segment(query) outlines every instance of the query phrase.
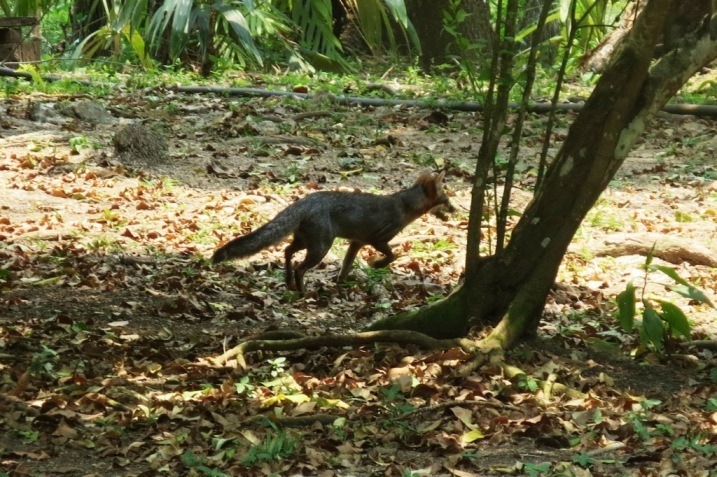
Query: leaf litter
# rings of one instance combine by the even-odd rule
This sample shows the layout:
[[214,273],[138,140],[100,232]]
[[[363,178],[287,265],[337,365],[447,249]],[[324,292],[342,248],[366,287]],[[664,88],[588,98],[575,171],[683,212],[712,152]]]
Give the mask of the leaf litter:
[[[640,277],[644,256],[591,256],[595,244],[614,232],[667,234],[717,251],[717,173],[713,161],[715,122],[707,119],[661,116],[586,221],[564,261],[537,338],[510,352],[505,359],[518,370],[511,376],[500,366],[488,365],[463,378],[455,371],[471,357],[459,350],[430,351],[392,345],[252,354],[248,370],[212,366],[208,360],[246,339],[268,331],[297,330],[311,335],[356,331],[381,316],[425,304],[448,293],[462,273],[470,182],[481,118],[473,114],[390,108],[351,108],[290,99],[242,99],[177,95],[167,91],[149,95],[115,94],[104,105],[152,125],[169,139],[169,158],[145,161],[137,150],[124,162],[111,152],[116,125],[90,125],[78,121],[34,122],[26,119],[27,98],[8,98],[2,132],[0,231],[0,470],[17,475],[457,475],[636,475],[707,475],[717,464],[717,360],[713,347],[693,347],[679,339],[666,356],[629,357],[637,339],[618,328],[615,299],[627,283]],[[245,260],[210,267],[206,259],[217,245],[260,225],[294,200],[316,190],[335,189],[392,192],[411,183],[422,169],[447,167],[451,199],[463,210],[444,223],[430,216],[419,219],[391,242],[399,257],[387,273],[366,267],[374,251],[364,251],[347,285],[333,283],[346,244],[336,244],[322,265],[308,272],[306,297],[286,291],[283,282],[282,243]],[[531,117],[515,206],[518,211],[529,199],[542,116]],[[693,324],[692,339],[715,340],[715,312],[686,300],[678,302]],[[687,263],[669,264],[713,298],[717,295],[717,269]],[[556,382],[581,392],[572,399],[549,385]],[[651,293],[665,293],[659,282]]]

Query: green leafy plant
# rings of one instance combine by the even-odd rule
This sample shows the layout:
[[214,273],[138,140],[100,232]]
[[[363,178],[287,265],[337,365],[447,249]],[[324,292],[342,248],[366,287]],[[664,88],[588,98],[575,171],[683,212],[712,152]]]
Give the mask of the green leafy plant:
[[84,150],[95,148],[98,148],[98,144],[94,141],[90,139],[86,136],[77,136],[70,138],[69,143],[72,154],[80,154]]
[[406,40],[405,43],[418,49],[419,43],[416,33],[408,17],[406,6],[403,0],[341,0],[342,5],[349,12],[348,21],[353,22],[362,38],[373,54],[379,54],[383,52],[387,40],[391,51],[395,53],[398,50],[393,28],[393,24],[399,26]]
[[[607,30],[609,22],[609,14],[616,14],[609,5],[616,2],[609,0],[560,0],[558,7],[559,17],[566,30],[569,28],[576,28],[579,32],[577,39],[581,51],[586,51],[604,35]],[[568,31],[563,32],[564,39],[568,36]]]
[[525,463],[523,467],[525,474],[531,476],[539,476],[546,475],[551,469],[551,464],[548,462],[541,463]]
[[210,477],[229,477],[229,475],[216,469],[206,465],[206,459],[198,458],[190,449],[182,454],[182,461],[184,465],[203,476]]
[[443,17],[443,23],[444,31],[452,38],[450,47],[458,53],[450,56],[455,61],[475,96],[479,95],[481,81],[486,80],[480,73],[480,69],[481,65],[476,62],[475,59],[485,47],[485,43],[473,42],[461,33],[461,27],[467,19],[469,15],[462,7],[462,0],[449,0],[448,7],[444,10]]
[[651,438],[652,432],[644,422],[651,419],[649,411],[653,408],[662,403],[658,400],[645,399],[639,402],[640,407],[636,412],[631,412],[628,416],[628,421],[631,423],[636,434],[641,440],[646,441]]
[[382,283],[390,273],[390,269],[386,267],[382,268],[373,268],[371,265],[365,266],[360,265],[360,268],[366,273],[369,289],[376,285]]
[[522,389],[535,393],[538,389],[538,381],[533,377],[522,373],[516,376],[517,382],[517,386]]
[[120,57],[124,52],[127,46],[143,67],[148,68],[152,67],[152,61],[148,53],[144,39],[139,29],[144,19],[147,6],[145,0],[141,0],[125,2],[109,2],[105,0],[100,0],[107,19],[107,23],[84,38],[73,50],[70,59],[89,58],[95,57],[101,50],[109,51],[114,57]]
[[290,457],[294,455],[296,451],[296,446],[298,439],[289,436],[272,423],[268,421],[271,428],[265,437],[263,442],[252,446],[246,454],[241,459],[242,464],[249,467],[253,467],[264,461],[276,461]]
[[436,252],[442,252],[456,249],[456,244],[447,241],[443,239],[440,239],[433,242],[427,241],[413,241],[412,246],[418,256],[431,257],[435,257]]
[[87,249],[93,251],[98,251],[105,250],[113,248],[119,248],[118,242],[114,239],[109,237],[103,236],[98,236],[91,239],[87,242]]
[[21,431],[17,431],[18,434],[25,443],[34,443],[39,441],[40,435],[39,431],[25,431],[19,430]]
[[269,374],[272,378],[276,378],[286,374],[287,365],[287,361],[286,357],[278,357],[273,359],[268,359],[267,362],[271,368]]
[[572,456],[571,460],[581,467],[586,468],[591,466],[598,462],[597,460],[589,455],[589,454],[585,452],[580,453]]
[[42,350],[33,354],[33,358],[30,364],[29,369],[32,375],[39,378],[48,378],[53,379],[56,375],[55,367],[59,359],[58,353],[56,351],[45,346],[42,346]]
[[385,387],[380,389],[380,397],[382,402],[389,410],[396,414],[400,414],[414,410],[416,408],[406,401],[406,397],[401,391],[400,387],[394,385],[389,388]]
[[701,435],[695,436],[681,436],[675,439],[672,443],[673,450],[694,450],[706,455],[711,455],[717,452],[717,446],[709,443],[709,438]]
[[663,351],[668,340],[677,335],[690,339],[691,326],[687,317],[680,307],[668,300],[659,297],[647,296],[645,291],[649,282],[650,274],[654,272],[660,272],[674,281],[675,285],[667,286],[668,290],[700,303],[705,303],[714,308],[713,304],[702,291],[679,276],[675,269],[671,267],[653,264],[654,245],[643,267],[645,271],[641,296],[640,298],[643,305],[642,318],[641,322],[636,324],[635,319],[637,312],[637,290],[633,282],[628,283],[625,290],[617,296],[618,314],[618,319],[622,328],[630,334],[637,324],[639,333],[640,347],[644,349],[651,348],[659,353]]
[[283,174],[286,179],[288,183],[296,183],[300,181],[304,175],[306,170],[305,161],[301,160],[299,161],[294,161],[284,170]]
[[235,389],[238,395],[245,394],[251,394],[254,390],[256,386],[252,384],[249,376],[243,376],[239,381],[235,383]]
[[0,0],[0,9],[4,15],[8,17],[13,16],[31,16],[35,15],[39,12],[46,12],[60,3],[56,0]]
[[126,220],[123,219],[119,213],[114,210],[110,209],[105,209],[102,213],[102,221],[109,226],[116,227],[120,227],[126,224]]
[[263,63],[262,57],[256,45],[248,22],[241,7],[252,9],[254,2],[226,2],[219,0],[212,2],[207,2],[196,0],[168,0],[162,3],[150,20],[147,34],[150,43],[156,50],[165,45],[164,38],[168,38],[169,55],[171,59],[177,59],[193,41],[198,48],[199,59],[204,63],[210,55],[232,45],[231,51],[239,55],[235,58],[243,64],[249,63],[259,65]]

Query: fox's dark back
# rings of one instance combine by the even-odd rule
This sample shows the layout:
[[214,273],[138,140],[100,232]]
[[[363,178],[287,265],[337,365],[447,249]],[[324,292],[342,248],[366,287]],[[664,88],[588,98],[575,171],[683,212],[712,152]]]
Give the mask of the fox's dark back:
[[434,204],[430,204],[420,184],[390,195],[379,195],[355,192],[318,192],[310,195],[296,203],[305,202],[306,210],[310,212],[301,223],[300,229],[310,235],[319,228],[330,228],[326,233],[334,236],[368,243],[389,241],[408,224],[430,209]]

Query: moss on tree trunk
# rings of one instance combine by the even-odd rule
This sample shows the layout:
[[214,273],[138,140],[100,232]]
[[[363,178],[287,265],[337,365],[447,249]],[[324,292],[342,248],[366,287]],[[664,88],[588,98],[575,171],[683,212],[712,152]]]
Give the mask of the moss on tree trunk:
[[464,287],[459,287],[450,295],[444,299],[418,309],[387,317],[372,324],[368,330],[380,330],[405,329],[420,332],[439,339],[465,336],[468,325],[465,315],[466,307],[464,303],[466,296]]

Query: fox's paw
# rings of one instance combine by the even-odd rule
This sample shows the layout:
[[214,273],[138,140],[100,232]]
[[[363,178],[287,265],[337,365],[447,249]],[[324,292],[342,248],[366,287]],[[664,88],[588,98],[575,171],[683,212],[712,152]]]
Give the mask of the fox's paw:
[[384,268],[388,266],[393,260],[386,257],[383,258],[371,260],[369,262],[370,267],[374,268],[375,269]]
[[288,290],[295,290],[296,288],[295,274],[293,270],[287,270],[285,273],[285,284]]

